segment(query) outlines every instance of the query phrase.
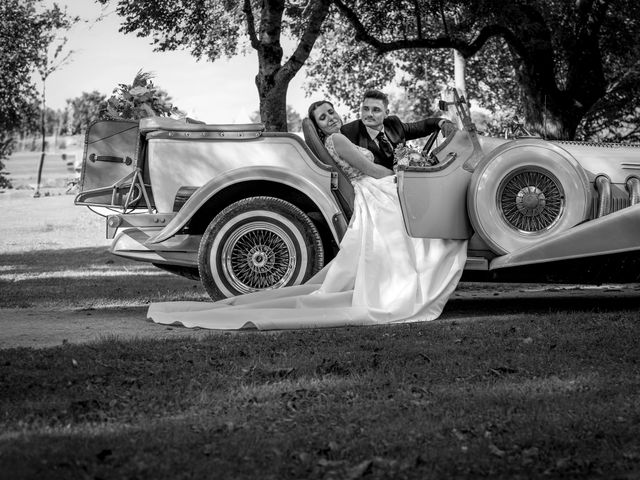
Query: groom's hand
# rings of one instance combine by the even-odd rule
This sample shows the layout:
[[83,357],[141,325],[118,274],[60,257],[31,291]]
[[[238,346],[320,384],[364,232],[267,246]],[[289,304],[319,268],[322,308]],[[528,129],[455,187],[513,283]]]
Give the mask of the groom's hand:
[[441,132],[444,137],[448,137],[451,133],[457,130],[457,129],[456,125],[452,122],[446,119],[442,119],[438,124],[439,127]]

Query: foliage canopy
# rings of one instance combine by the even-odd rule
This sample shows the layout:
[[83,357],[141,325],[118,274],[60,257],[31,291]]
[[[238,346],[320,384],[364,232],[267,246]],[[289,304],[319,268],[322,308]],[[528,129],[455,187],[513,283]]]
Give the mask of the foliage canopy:
[[[97,0],[103,3],[116,2],[116,11],[123,19],[121,30],[126,33],[135,32],[140,36],[151,37],[155,48],[160,51],[187,49],[198,59],[213,61],[223,57],[231,57],[251,47],[258,53],[258,72],[255,79],[259,97],[261,117],[268,130],[286,131],[286,94],[289,83],[307,59],[329,10],[330,0],[317,0],[305,3],[282,0],[221,0],[217,1],[201,0],[179,0],[172,2],[158,2],[154,0]],[[284,51],[281,39],[283,32],[295,39],[296,43],[290,56],[285,60]]]
[[[391,79],[401,69],[407,74],[406,86],[414,89],[435,71],[434,66],[442,62],[442,50],[457,49],[470,63],[477,58],[478,64],[470,67],[470,91],[474,96],[493,95],[498,103],[507,104],[517,90],[516,99],[530,129],[554,138],[573,138],[580,127],[583,134],[604,135],[618,139],[638,139],[638,132],[631,129],[637,124],[640,93],[640,3],[629,0],[519,0],[508,2],[497,0],[386,0],[378,2],[333,0],[341,14],[331,17],[332,33],[322,38],[321,55],[314,61],[311,70],[317,82],[333,83],[332,72],[338,64],[341,78],[335,91],[342,99],[349,94],[345,85],[363,85],[363,80],[382,82]],[[333,54],[325,55],[332,47],[339,46]]]
[[[51,42],[52,36],[56,30],[68,27],[73,20],[56,4],[49,8],[42,7],[41,0],[0,0],[0,57],[3,63],[0,73],[0,172],[3,167],[2,160],[11,153],[13,141],[12,134],[19,129],[34,125],[38,116],[37,93],[31,75],[42,65],[47,53],[47,47]],[[0,173],[0,187],[8,186],[9,182]]]

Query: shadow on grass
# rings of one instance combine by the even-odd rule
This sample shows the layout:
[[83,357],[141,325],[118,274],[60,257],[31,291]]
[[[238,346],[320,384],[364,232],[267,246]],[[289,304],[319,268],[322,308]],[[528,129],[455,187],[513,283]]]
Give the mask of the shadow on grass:
[[109,305],[138,305],[156,301],[189,300],[207,300],[208,296],[199,282],[168,273],[147,263],[131,261],[111,254],[106,247],[33,251],[22,253],[0,254],[0,288],[3,293],[0,299],[0,308],[27,308],[53,306],[68,306],[75,307]]
[[[111,254],[106,247],[33,251],[22,253],[0,254],[0,287],[3,293],[0,299],[0,308],[24,308],[62,305],[75,307],[98,306],[143,305],[151,302],[188,300],[209,301],[208,296],[199,282],[165,272],[148,263],[131,261]],[[442,317],[447,318],[524,313],[533,314],[546,314],[552,312],[596,311],[607,312],[632,310],[640,307],[640,288],[636,285],[632,288],[606,290],[552,289],[533,291],[520,284],[462,283],[459,289],[465,296],[454,295],[448,303]]]
[[634,316],[615,313],[541,317],[527,321],[482,321],[471,323],[430,323],[368,328],[351,328],[259,334],[212,336],[200,341],[114,341],[33,351],[0,351],[1,405],[0,470],[16,478],[319,478],[629,478],[640,468],[638,391],[640,358],[636,343],[640,327]]
[[621,295],[605,292],[595,293],[588,296],[571,291],[567,291],[555,296],[541,294],[533,297],[521,298],[502,298],[498,296],[488,296],[480,298],[453,298],[447,304],[441,318],[448,318],[513,314],[547,314],[561,312],[571,313],[576,312],[613,312],[634,311],[640,309],[640,293],[636,292],[631,295]]

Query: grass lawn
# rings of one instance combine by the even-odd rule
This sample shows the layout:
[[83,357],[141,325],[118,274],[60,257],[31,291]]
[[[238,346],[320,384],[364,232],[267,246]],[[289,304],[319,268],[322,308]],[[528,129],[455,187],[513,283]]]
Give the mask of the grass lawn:
[[85,345],[63,345],[55,348],[0,350],[0,479],[92,479],[271,478],[275,479],[462,478],[640,478],[640,325],[635,311],[601,312],[593,311],[465,321],[448,320],[422,324],[267,333],[255,332],[213,334],[200,340],[123,340],[111,338]]
[[[564,296],[549,292],[521,297],[494,287],[462,283],[439,320],[424,324],[282,332],[203,333],[199,338],[168,338],[183,330],[154,325],[167,339],[106,337],[96,343],[68,343],[56,347],[0,349],[0,479],[304,479],[595,478],[640,479],[640,362],[638,306],[640,287],[591,295],[588,289]],[[206,294],[196,282],[164,274],[148,265],[131,263],[107,253],[103,219],[74,206],[70,195],[36,199],[22,191],[0,195],[3,217],[0,227],[0,317],[20,314],[21,329],[34,314],[68,315],[69,328],[87,328],[80,317],[104,315],[107,310],[139,311],[139,316],[125,319],[134,328],[144,322],[144,307],[152,300],[206,300]],[[53,337],[52,323],[37,316],[39,331]],[[113,331],[115,324],[105,321],[105,331]]]

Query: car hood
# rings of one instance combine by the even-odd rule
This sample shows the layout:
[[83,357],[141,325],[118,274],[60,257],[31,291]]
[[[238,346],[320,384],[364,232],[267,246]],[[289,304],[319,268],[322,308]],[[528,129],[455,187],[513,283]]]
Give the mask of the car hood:
[[[629,176],[634,175],[640,176],[640,144],[603,143],[570,141],[552,141],[551,143],[566,151],[571,156],[584,168],[590,181],[594,180],[599,175],[607,175],[613,183],[624,184]],[[498,138],[479,135],[478,138],[484,155],[488,155],[496,148],[507,143],[520,140]]]
[[591,181],[598,175],[607,175],[610,179],[612,183],[618,183],[623,184],[629,176],[634,174],[640,177],[640,145],[630,145],[614,143],[577,142],[567,141],[552,142],[564,149],[576,159],[586,171]]

